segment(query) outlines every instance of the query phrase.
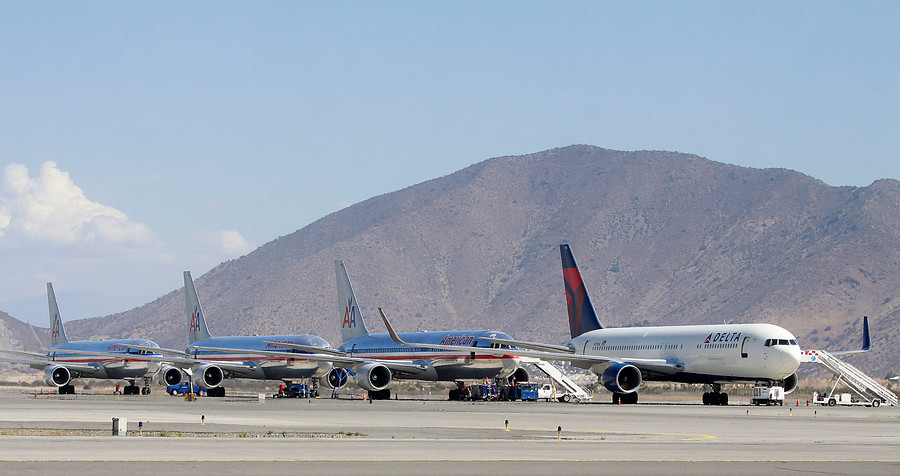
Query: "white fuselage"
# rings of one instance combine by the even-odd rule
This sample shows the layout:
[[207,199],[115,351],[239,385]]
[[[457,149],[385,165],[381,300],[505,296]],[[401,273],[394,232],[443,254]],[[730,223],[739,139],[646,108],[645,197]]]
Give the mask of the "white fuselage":
[[[771,324],[723,324],[718,325],[665,326],[659,327],[608,328],[589,331],[571,340],[566,344],[578,354],[608,357],[612,359],[627,362],[631,359],[660,359],[683,366],[683,370],[672,374],[650,371],[636,362],[637,367],[644,369],[648,380],[662,380],[692,383],[707,383],[735,381],[782,380],[795,373],[800,363],[800,349],[795,337],[787,330]],[[600,374],[615,361],[607,364],[597,364],[591,367],[592,372]]]

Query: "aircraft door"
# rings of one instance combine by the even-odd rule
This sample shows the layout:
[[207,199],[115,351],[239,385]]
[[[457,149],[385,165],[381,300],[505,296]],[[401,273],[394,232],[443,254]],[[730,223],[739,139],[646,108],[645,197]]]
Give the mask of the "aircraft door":
[[741,348],[741,357],[744,358],[748,358],[749,356],[747,343],[750,338],[751,337],[744,337],[742,341]]

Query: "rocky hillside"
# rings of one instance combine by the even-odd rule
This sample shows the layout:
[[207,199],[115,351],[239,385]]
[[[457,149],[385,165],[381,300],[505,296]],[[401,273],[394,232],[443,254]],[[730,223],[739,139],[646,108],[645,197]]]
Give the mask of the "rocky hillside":
[[[381,305],[400,329],[497,328],[521,339],[557,343],[569,338],[557,244],[570,242],[602,320],[609,326],[731,322],[772,322],[795,332],[804,347],[839,350],[859,346],[862,315],[870,316],[876,350],[850,360],[878,378],[900,368],[896,348],[900,326],[900,182],[884,179],[864,188],[832,187],[800,173],[781,169],[749,169],[711,161],[694,155],[652,151],[622,152],[587,146],[573,146],[524,156],[493,158],[455,173],[358,203],[265,245],[243,258],[224,263],[196,281],[213,334],[313,333],[339,344],[339,317],[332,261],[344,258],[371,330],[383,330],[374,308]],[[75,338],[148,337],[165,346],[186,346],[186,318],[180,289],[142,307],[108,317],[70,322],[68,333]]]

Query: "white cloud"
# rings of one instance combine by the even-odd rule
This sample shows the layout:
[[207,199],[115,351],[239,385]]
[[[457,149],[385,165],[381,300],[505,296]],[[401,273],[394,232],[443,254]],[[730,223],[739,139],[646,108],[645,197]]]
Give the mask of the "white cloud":
[[229,255],[242,255],[251,251],[255,248],[247,242],[238,231],[232,230],[228,230],[224,231],[219,231],[215,233],[215,237],[218,244],[218,250],[222,253]]
[[14,235],[58,244],[89,243],[144,244],[153,240],[153,234],[145,225],[132,221],[120,210],[89,200],[81,189],[75,185],[67,173],[58,169],[56,163],[48,161],[41,165],[39,177],[31,178],[26,167],[20,164],[12,164],[5,167],[0,195],[0,236],[8,239]]

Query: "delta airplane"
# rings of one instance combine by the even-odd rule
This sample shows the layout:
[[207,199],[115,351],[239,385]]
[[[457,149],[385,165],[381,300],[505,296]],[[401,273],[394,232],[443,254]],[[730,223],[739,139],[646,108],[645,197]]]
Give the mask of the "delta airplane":
[[[189,321],[188,331],[189,345],[184,352],[170,349],[158,349],[163,355],[158,360],[164,363],[159,375],[160,383],[173,386],[185,380],[188,373],[194,385],[207,389],[207,396],[225,397],[224,380],[234,378],[269,380],[282,380],[289,383],[294,379],[319,378],[335,373],[331,380],[346,380],[346,373],[341,369],[333,369],[329,355],[315,353],[333,350],[327,341],[315,335],[228,336],[224,337],[211,337],[189,270],[184,275],[186,311]],[[302,350],[284,349],[281,345],[297,344]]]
[[[91,378],[117,380],[125,380],[130,383],[122,389],[124,394],[150,394],[149,383],[153,375],[158,372],[160,365],[152,361],[152,357],[159,349],[158,344],[146,339],[121,339],[90,341],[69,341],[64,328],[52,284],[48,282],[47,289],[50,323],[51,348],[45,348],[31,328],[40,348],[46,351],[46,354],[0,349],[4,353],[29,357],[25,359],[0,358],[4,362],[26,364],[33,368],[44,370],[44,379],[47,384],[58,388],[59,394],[75,394],[75,389],[71,382],[74,378]],[[139,377],[145,380],[143,389],[134,384]],[[133,348],[138,345],[142,350]]]
[[[560,245],[571,338],[564,346],[492,339],[493,343],[509,345],[528,350],[513,350],[519,356],[571,362],[575,366],[586,369],[599,376],[600,383],[611,392],[613,403],[637,403],[639,389],[644,379],[710,385],[713,391],[702,394],[705,405],[728,405],[728,394],[721,391],[721,384],[731,382],[771,382],[785,387],[786,394],[794,391],[798,382],[796,371],[800,364],[800,348],[795,337],[787,330],[771,324],[738,324],[605,328],[598,319],[568,244]],[[439,347],[413,341],[401,343],[411,346]],[[479,349],[478,353],[498,353],[489,349]],[[392,333],[387,317],[382,317]],[[398,343],[406,338],[394,338]]]
[[[474,348],[509,348],[506,344],[495,343],[491,340],[512,341],[511,337],[504,333],[492,330],[471,330],[404,333],[400,335],[407,339],[444,346],[437,350],[428,345],[406,346],[398,345],[389,334],[374,334],[369,331],[361,313],[344,264],[341,260],[335,260],[335,267],[338,295],[339,317],[343,342],[334,353],[333,361],[335,365],[349,368],[355,376],[358,385],[367,391],[371,399],[390,399],[390,391],[388,386],[394,378],[429,381],[452,381],[457,383],[457,389],[450,391],[449,399],[458,399],[462,384],[461,380],[507,378],[512,377],[520,381],[527,381],[528,375],[517,357],[507,352],[501,352],[497,355],[476,354]],[[308,350],[305,346],[281,344],[288,348]]]

